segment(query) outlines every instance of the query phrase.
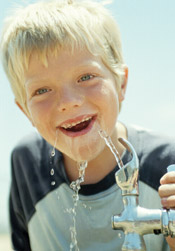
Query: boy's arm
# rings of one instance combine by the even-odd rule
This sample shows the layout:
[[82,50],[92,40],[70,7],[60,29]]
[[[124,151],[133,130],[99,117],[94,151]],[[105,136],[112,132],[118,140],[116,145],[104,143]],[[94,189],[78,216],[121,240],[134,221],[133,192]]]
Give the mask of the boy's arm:
[[22,205],[20,198],[20,195],[18,190],[18,186],[16,181],[15,176],[13,165],[13,156],[12,159],[12,181],[10,193],[9,207],[10,223],[11,233],[11,237],[12,245],[14,250],[18,250],[23,251],[23,250],[27,251],[31,251],[29,239],[27,229],[25,218],[23,210]]
[[[175,171],[174,171],[167,173],[161,178],[160,182],[161,186],[159,188],[159,194],[161,198],[161,202],[163,207],[168,209],[170,208],[175,209]],[[171,249],[171,251],[175,251],[175,238],[167,237],[166,239]]]

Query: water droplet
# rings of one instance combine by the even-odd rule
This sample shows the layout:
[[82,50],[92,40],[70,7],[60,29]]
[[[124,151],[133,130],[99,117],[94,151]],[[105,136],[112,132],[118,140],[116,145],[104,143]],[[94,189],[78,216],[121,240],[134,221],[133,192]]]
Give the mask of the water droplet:
[[55,149],[53,148],[51,152],[51,156],[54,157],[55,155]]
[[[74,246],[73,245],[71,242],[70,247],[71,251],[72,250]],[[71,229],[70,228],[70,230],[71,230]]]
[[58,137],[57,133],[58,131],[56,129],[56,136],[53,148],[51,152],[51,157],[54,157],[55,155],[55,150],[57,142],[57,135]]
[[91,210],[92,208],[92,207],[85,204],[82,204],[83,207],[88,209]]
[[82,207],[87,208],[87,205],[85,204],[82,205],[84,206]]
[[53,177],[54,173],[54,169],[52,168],[50,172],[50,176],[51,174]]
[[51,184],[53,186],[57,183],[54,181],[52,181]]
[[122,239],[120,238],[122,238],[122,233],[118,233],[118,238]]

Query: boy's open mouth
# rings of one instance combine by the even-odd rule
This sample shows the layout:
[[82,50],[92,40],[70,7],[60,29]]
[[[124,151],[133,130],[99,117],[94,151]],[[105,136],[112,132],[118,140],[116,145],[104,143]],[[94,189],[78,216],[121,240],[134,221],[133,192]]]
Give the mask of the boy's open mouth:
[[80,131],[86,128],[87,128],[90,123],[92,119],[91,117],[89,120],[78,123],[77,125],[66,128],[62,128],[68,131],[70,131],[75,132]]
[[93,123],[91,123],[95,120],[96,116],[89,116],[87,117],[82,119],[75,122],[62,124],[60,127],[61,131],[66,134],[70,136],[77,136],[81,134],[84,134],[91,129]]

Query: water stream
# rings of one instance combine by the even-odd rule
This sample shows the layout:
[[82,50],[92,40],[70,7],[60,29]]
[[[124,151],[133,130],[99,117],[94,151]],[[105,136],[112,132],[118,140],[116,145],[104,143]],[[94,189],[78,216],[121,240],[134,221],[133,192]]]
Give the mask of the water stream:
[[[72,220],[73,224],[69,228],[71,236],[70,251],[78,251],[80,250],[78,246],[77,238],[76,223],[76,209],[78,204],[79,198],[79,191],[81,187],[81,183],[84,182],[85,172],[88,162],[86,161],[81,161],[83,162],[78,162],[77,166],[78,166],[79,175],[77,180],[73,181],[70,185],[70,187],[74,192],[72,196],[73,200],[73,208],[68,208],[64,210],[66,214],[67,213],[68,213],[72,215]],[[101,130],[99,130],[99,135],[104,139],[107,146],[109,147],[115,158],[117,163],[118,163],[119,168],[121,168],[123,167],[123,163],[118,152],[116,148],[112,142],[111,138],[109,137],[105,131]],[[56,138],[54,146],[50,156],[51,160],[50,163],[52,166],[53,162],[53,158],[55,155],[55,148],[57,140],[57,131],[56,134]],[[50,171],[50,174],[53,178],[54,176],[54,171],[53,166]],[[53,186],[57,183],[53,180],[51,182],[52,187]],[[84,204],[83,205],[86,209],[86,205]],[[90,208],[89,208],[90,210],[92,209]]]
[[107,146],[109,147],[115,158],[119,168],[121,169],[123,167],[123,163],[118,152],[111,139],[109,135],[108,137],[108,134],[103,130],[99,130],[99,132],[100,136],[104,139]]
[[71,183],[70,186],[73,189],[74,193],[72,197],[73,199],[73,208],[69,209],[72,214],[73,225],[71,227],[70,225],[71,240],[70,247],[70,251],[75,250],[75,251],[79,251],[77,240],[76,222],[76,209],[78,204],[79,196],[79,191],[81,187],[80,186],[81,183],[84,182],[85,170],[87,166],[87,161],[82,161],[84,162],[79,162],[78,165],[79,174],[79,178]]

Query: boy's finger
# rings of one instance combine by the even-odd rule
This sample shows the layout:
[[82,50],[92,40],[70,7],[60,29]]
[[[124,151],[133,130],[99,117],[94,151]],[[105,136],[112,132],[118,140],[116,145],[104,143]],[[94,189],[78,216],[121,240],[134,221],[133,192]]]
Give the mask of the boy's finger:
[[163,185],[161,184],[175,183],[175,171],[174,171],[167,173],[163,176],[162,177],[160,180],[160,184]]
[[161,203],[164,208],[168,209],[172,208],[170,209],[175,209],[175,195],[169,197],[165,197],[161,199]]
[[169,184],[165,184],[160,186],[158,190],[159,194],[161,198],[166,197],[173,195],[175,195],[175,184],[173,183]]

